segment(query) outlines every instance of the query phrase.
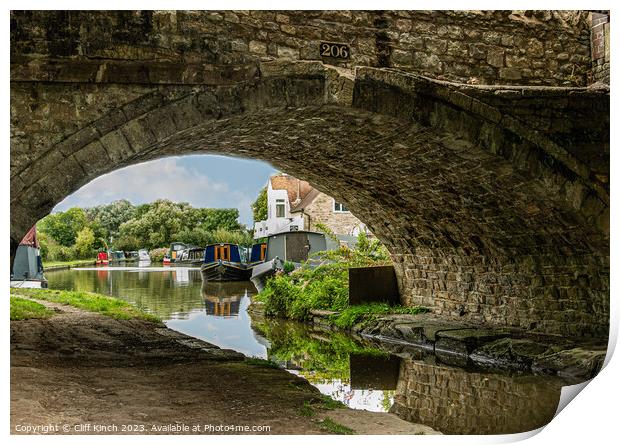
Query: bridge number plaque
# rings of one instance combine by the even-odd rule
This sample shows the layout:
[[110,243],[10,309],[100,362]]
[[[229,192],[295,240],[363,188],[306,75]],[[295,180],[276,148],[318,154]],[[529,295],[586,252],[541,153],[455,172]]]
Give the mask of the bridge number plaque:
[[348,45],[340,43],[320,42],[320,57],[326,57],[340,59],[350,59],[350,49]]

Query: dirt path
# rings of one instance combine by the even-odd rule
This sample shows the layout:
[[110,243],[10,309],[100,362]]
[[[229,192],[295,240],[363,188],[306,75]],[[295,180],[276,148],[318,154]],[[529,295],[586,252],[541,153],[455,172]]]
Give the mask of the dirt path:
[[[304,417],[300,412],[305,402],[318,402],[319,392],[304,380],[285,371],[244,362],[242,355],[175,332],[157,324],[136,320],[118,320],[58,304],[39,301],[59,313],[47,320],[33,320],[11,321],[11,433],[148,434],[195,434],[202,433],[223,434],[222,425],[248,426],[250,434],[326,434],[317,421],[332,414],[337,422],[362,433],[369,433],[368,418],[356,417],[353,410],[317,410],[316,417]],[[430,428],[402,421],[392,414],[385,413],[376,418],[370,432],[378,434],[427,434],[433,432]],[[252,431],[252,427],[269,426],[269,431]]]

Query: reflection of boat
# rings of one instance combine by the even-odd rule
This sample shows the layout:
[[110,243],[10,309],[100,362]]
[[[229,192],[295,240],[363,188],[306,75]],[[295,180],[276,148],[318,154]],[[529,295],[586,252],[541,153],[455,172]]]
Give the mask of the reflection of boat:
[[205,302],[205,310],[207,315],[226,316],[237,316],[239,312],[241,299],[250,292],[254,290],[252,286],[248,281],[215,282],[209,281],[203,281],[201,289],[202,296]]
[[282,269],[284,262],[292,262],[297,268],[302,262],[307,260],[309,255],[320,251],[331,250],[335,249],[339,247],[334,241],[326,239],[323,233],[304,231],[292,231],[290,232],[283,232],[268,236],[265,258],[265,261],[256,265],[252,269],[251,280],[260,292],[264,287],[265,280],[277,271]]
[[184,284],[189,283],[190,279],[189,278],[189,271],[187,268],[181,267],[177,269],[174,269],[173,274],[175,282],[178,283]]
[[204,251],[204,262],[201,267],[202,277],[204,281],[241,281],[249,279],[251,271],[242,260],[240,254],[239,246],[235,244],[225,243],[220,244],[211,244],[206,247]]
[[14,257],[10,283],[11,287],[43,288],[47,288],[47,281],[44,276],[39,244],[36,234],[36,226],[33,226],[23,238],[20,243],[17,249]]

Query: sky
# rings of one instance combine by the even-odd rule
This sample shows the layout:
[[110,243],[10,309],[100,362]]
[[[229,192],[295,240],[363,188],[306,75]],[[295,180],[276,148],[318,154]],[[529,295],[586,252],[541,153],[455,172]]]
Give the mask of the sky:
[[109,203],[121,199],[127,199],[134,205],[151,202],[158,199],[167,199],[178,202],[188,202],[195,207],[228,208],[238,208],[240,213],[239,221],[251,228],[253,222],[250,205],[256,198],[261,188],[266,185],[268,177],[277,171],[269,164],[261,161],[215,155],[189,155],[178,157],[168,157],[123,168],[97,178],[67,197],[56,206],[52,211],[65,211],[73,206],[86,207]]

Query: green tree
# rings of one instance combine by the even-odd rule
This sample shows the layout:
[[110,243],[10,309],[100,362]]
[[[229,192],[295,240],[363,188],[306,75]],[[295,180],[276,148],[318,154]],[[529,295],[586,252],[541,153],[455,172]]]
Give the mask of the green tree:
[[253,214],[253,219],[255,222],[262,221],[267,219],[267,188],[263,187],[259,193],[258,197],[251,206]]
[[85,212],[80,208],[74,207],[64,212],[60,212],[48,215],[38,223],[38,230],[42,233],[48,235],[55,240],[62,246],[69,247],[75,244],[77,233],[87,225],[87,218]]
[[110,236],[114,237],[118,236],[121,224],[130,220],[135,217],[137,210],[128,200],[122,199],[124,200],[118,200],[106,205],[101,205],[86,209],[86,213],[90,221],[98,224],[106,231],[105,236],[108,240]]
[[140,249],[142,244],[141,240],[137,237],[132,235],[119,235],[114,241],[114,245],[115,249],[119,250],[128,251],[134,251]]
[[95,242],[95,235],[92,229],[87,226],[78,232],[76,237],[75,248],[77,254],[82,257],[85,258],[92,256]]
[[140,240],[143,245],[139,247],[150,249],[161,247],[169,244],[174,241],[172,235],[181,232],[186,226],[186,217],[185,206],[166,200],[159,200],[152,203],[149,209],[138,218],[132,219],[120,225],[119,234],[120,237],[132,236]]

